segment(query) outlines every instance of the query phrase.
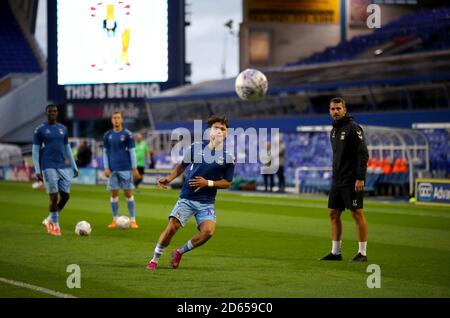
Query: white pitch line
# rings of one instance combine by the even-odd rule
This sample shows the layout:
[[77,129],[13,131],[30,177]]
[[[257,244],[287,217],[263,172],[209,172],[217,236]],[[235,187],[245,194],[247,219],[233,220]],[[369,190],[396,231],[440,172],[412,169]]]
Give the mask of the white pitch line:
[[57,297],[62,298],[76,298],[78,297],[69,294],[65,294],[60,292],[37,286],[17,281],[11,280],[1,277],[0,278],[0,282],[1,282],[19,287],[24,288],[30,289],[36,291],[47,294]]

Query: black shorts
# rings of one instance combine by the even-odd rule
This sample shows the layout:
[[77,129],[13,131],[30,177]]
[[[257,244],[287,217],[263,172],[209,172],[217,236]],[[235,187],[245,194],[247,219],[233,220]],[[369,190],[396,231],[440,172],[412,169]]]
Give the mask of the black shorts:
[[332,186],[329,195],[328,208],[332,209],[336,209],[343,210],[348,209],[352,210],[359,209],[363,209],[363,203],[364,191],[360,192],[355,192],[354,186],[348,187],[338,187]]

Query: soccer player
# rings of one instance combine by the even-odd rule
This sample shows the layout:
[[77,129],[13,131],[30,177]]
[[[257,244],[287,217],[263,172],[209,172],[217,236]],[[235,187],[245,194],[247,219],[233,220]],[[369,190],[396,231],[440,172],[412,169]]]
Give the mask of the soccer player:
[[367,226],[363,210],[364,183],[365,179],[368,157],[368,152],[362,128],[348,115],[345,100],[339,97],[331,99],[329,107],[329,112],[333,120],[333,128],[330,135],[333,154],[333,171],[332,184],[329,195],[329,201],[328,205],[332,231],[332,252],[320,260],[342,260],[341,249],[342,229],[341,214],[346,208],[350,210],[357,227],[357,236],[359,243],[359,247],[357,255],[351,260],[354,262],[367,262],[366,252],[367,246]]
[[39,181],[43,181],[46,187],[46,191],[49,195],[49,216],[43,220],[42,224],[46,227],[48,233],[55,236],[61,236],[61,230],[59,224],[59,220],[60,214],[69,199],[71,181],[71,177],[66,170],[65,159],[65,154],[70,162],[74,177],[78,177],[78,169],[72,154],[71,148],[68,142],[68,132],[65,126],[57,122],[58,110],[57,106],[53,104],[48,104],[46,108],[47,123],[42,124],[35,129],[33,138],[32,155],[36,177]]
[[109,178],[107,188],[111,193],[110,202],[112,211],[113,219],[112,223],[108,225],[109,229],[118,227],[116,222],[119,215],[119,190],[123,188],[131,221],[130,226],[133,230],[139,228],[136,222],[135,209],[135,203],[133,193],[133,178],[140,178],[137,168],[134,137],[131,132],[123,127],[123,118],[121,112],[114,112],[112,116],[112,122],[113,128],[105,133],[103,139],[103,160],[105,176]]
[[183,254],[207,242],[215,233],[216,214],[214,205],[217,189],[225,189],[230,187],[234,171],[234,156],[224,148],[224,141],[227,135],[228,122],[225,117],[212,116],[207,122],[210,129],[210,140],[200,143],[194,143],[186,154],[182,162],[176,166],[170,175],[159,179],[157,185],[164,188],[186,170],[187,174],[183,184],[180,196],[168,218],[170,222],[160,236],[152,258],[146,268],[150,270],[156,270],[159,259],[180,227],[184,227],[190,218],[194,216],[197,224],[198,232],[182,248],[173,250],[171,264],[173,268],[178,268]]
[[137,163],[137,169],[141,177],[142,178],[136,179],[134,181],[134,186],[135,184],[136,191],[138,191],[138,187],[139,185],[142,180],[145,170],[145,163],[150,164],[151,162],[150,153],[149,148],[147,144],[143,139],[142,135],[138,133],[135,136],[136,148],[135,146],[136,151]]

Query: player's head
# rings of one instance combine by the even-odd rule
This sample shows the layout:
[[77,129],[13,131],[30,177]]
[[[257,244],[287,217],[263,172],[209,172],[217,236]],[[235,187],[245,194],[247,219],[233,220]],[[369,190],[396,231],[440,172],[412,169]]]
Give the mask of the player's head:
[[330,115],[333,119],[333,120],[337,121],[341,119],[346,115],[347,111],[346,104],[344,99],[340,97],[336,97],[331,99],[329,107],[329,111]]
[[135,139],[137,143],[141,142],[143,138],[142,134],[138,133],[135,134]]
[[210,131],[210,138],[211,142],[215,143],[219,143],[223,142],[227,135],[227,131],[228,127],[229,127],[227,118],[224,116],[220,116],[212,115],[208,120],[208,126],[211,130]]
[[56,104],[48,104],[45,109],[46,117],[47,115],[47,120],[50,122],[56,122],[58,114],[58,108]]
[[121,112],[117,111],[115,112],[113,112],[111,121],[113,125],[114,129],[121,129],[122,127],[123,121],[123,117]]

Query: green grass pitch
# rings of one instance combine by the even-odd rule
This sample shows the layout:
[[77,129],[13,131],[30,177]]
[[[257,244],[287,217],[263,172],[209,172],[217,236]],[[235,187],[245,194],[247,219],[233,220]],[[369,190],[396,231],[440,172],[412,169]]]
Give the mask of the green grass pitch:
[[[328,253],[331,247],[326,199],[287,197],[270,197],[238,193],[220,192],[216,200],[217,228],[215,236],[205,245],[184,255],[180,266],[176,271],[169,266],[171,250],[182,245],[196,232],[194,219],[177,234],[161,260],[157,271],[151,272],[145,269],[160,233],[167,223],[167,217],[177,199],[178,191],[153,189],[143,189],[141,194],[135,194],[139,230],[107,229],[111,219],[108,193],[103,186],[73,186],[71,199],[61,216],[62,237],[51,237],[40,223],[47,214],[48,197],[43,191],[32,190],[29,183],[4,182],[0,183],[0,277],[34,285],[80,297],[288,297],[450,297],[450,212],[449,208],[414,206],[407,204],[372,202],[366,200],[365,209],[369,228],[368,263],[353,264],[348,261],[357,253],[356,228],[348,212],[344,214],[343,262],[322,262],[317,259]],[[36,291],[16,287],[0,282],[0,297],[51,297]],[[81,269],[81,289],[69,289],[65,283],[70,274],[66,271],[68,264],[78,264]],[[366,282],[370,274],[366,271],[368,264],[378,264],[381,269],[381,288],[368,289]],[[94,228],[90,237],[77,237],[74,232],[74,225],[81,220],[88,220]],[[121,195],[120,210],[122,215],[127,215],[125,200]]]

